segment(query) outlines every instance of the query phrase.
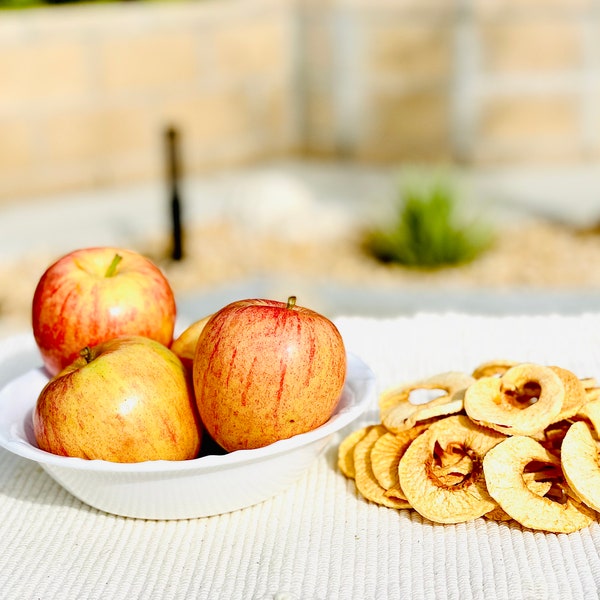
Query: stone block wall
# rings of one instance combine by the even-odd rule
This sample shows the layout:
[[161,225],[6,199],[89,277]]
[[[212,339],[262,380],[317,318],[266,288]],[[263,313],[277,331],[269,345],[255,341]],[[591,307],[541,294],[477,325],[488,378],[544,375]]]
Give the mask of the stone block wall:
[[2,199],[158,179],[164,174],[164,130],[172,124],[180,128],[183,168],[191,173],[248,162],[290,151],[297,136],[292,115],[295,111],[292,60],[294,22],[290,2],[274,0],[228,1],[207,0],[198,2],[85,5],[1,13],[0,32],[0,195]]
[[308,148],[325,153],[342,154],[359,160],[380,161],[451,160],[469,164],[552,163],[597,160],[600,156],[600,6],[599,0],[358,0],[306,1],[304,15],[307,66],[306,121]]
[[181,129],[184,167],[191,174],[290,155],[380,163],[452,161],[476,165],[582,162],[600,159],[600,0],[289,0],[199,0],[178,2],[64,6],[0,14],[0,203],[27,196],[160,179],[164,170],[163,130],[173,124]]

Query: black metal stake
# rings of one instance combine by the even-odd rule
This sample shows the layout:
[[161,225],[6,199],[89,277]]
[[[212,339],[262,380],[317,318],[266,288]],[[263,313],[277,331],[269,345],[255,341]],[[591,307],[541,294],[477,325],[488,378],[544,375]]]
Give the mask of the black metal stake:
[[181,207],[181,202],[179,192],[179,182],[180,174],[178,149],[179,135],[177,130],[171,126],[166,131],[167,150],[168,162],[168,173],[169,185],[172,234],[171,245],[171,258],[176,261],[182,260],[184,254],[183,249],[183,237]]

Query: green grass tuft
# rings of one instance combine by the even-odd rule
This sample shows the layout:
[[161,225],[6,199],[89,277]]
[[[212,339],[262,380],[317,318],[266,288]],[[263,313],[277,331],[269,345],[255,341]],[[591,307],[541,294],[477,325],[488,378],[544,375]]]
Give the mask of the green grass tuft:
[[430,177],[429,183],[421,184],[414,182],[406,187],[401,197],[396,220],[388,226],[375,229],[367,233],[365,240],[365,250],[379,261],[387,263],[396,263],[409,267],[427,269],[433,269],[468,263],[480,256],[492,244],[493,236],[490,228],[480,223],[470,222],[458,215],[458,202],[452,186],[445,180],[437,178],[432,181]]

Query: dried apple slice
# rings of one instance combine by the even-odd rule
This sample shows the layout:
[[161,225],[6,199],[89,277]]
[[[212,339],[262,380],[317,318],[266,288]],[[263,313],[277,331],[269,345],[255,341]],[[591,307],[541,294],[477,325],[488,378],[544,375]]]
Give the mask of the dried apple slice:
[[[375,442],[371,451],[371,463],[374,475],[380,486],[387,490],[390,490],[399,487],[398,466],[400,459],[412,441],[426,429],[427,425],[418,424],[409,430],[401,432],[397,434],[387,431]],[[402,493],[401,490],[396,493]]]
[[431,402],[415,408],[404,405],[400,405],[390,409],[382,415],[382,422],[389,431],[399,434],[410,429],[414,428],[417,424],[434,420],[438,418],[456,414],[461,412],[464,407],[464,389],[452,395],[444,397],[445,402]]
[[600,388],[597,381],[594,377],[588,377],[580,379],[585,391],[586,397],[588,402],[594,401],[600,399]]
[[347,478],[354,479],[355,475],[354,458],[354,449],[356,445],[368,432],[372,428],[372,424],[353,431],[346,436],[340,443],[338,447],[338,458],[337,463],[340,470]]
[[[464,391],[474,380],[471,376],[461,372],[449,371],[397,387],[386,391],[381,395],[379,403],[382,423],[391,431],[396,433],[410,429],[417,422],[462,411]],[[411,394],[419,390],[440,391],[440,395],[428,401],[421,403],[415,403],[411,401]]]
[[[539,496],[544,496],[552,489],[552,481],[539,481],[536,477],[537,473],[524,473],[523,478],[529,490]],[[495,509],[484,515],[487,519],[498,521],[508,521],[513,519],[498,505]]]
[[465,411],[472,420],[482,425],[510,435],[532,435],[542,431],[559,416],[565,394],[564,386],[560,377],[549,367],[527,363],[523,363],[511,368],[501,377],[484,377],[475,381],[466,391],[464,401]]
[[484,515],[483,515],[486,519],[494,521],[503,522],[511,521],[512,517],[505,512],[498,504],[494,509]]
[[485,377],[501,376],[509,369],[517,365],[518,363],[512,360],[498,359],[482,362],[475,368],[471,374],[473,378],[478,379]]
[[585,421],[579,421],[572,424],[565,435],[561,449],[561,463],[566,480],[578,497],[588,506],[600,512],[600,470],[598,442],[594,437],[590,428]]
[[[410,444],[400,461],[399,468],[400,485],[412,507],[424,517],[434,522],[445,523],[459,523],[482,516],[495,508],[496,503],[487,492],[482,467],[483,458],[490,448],[504,440],[505,436],[497,432],[478,426],[463,415],[452,415],[433,424]],[[453,461],[454,466],[463,461],[470,466],[465,473],[454,473],[454,477],[449,481],[448,476],[447,463]]]
[[384,491],[384,497],[391,499],[393,501],[398,502],[398,508],[410,508],[410,505],[407,500],[405,495],[398,484]]
[[588,400],[584,386],[581,380],[571,371],[561,367],[555,366],[549,368],[556,373],[562,381],[565,392],[562,406],[558,415],[555,419],[555,422],[573,417],[577,412]]
[[373,473],[370,456],[373,446],[378,439],[387,432],[386,428],[381,425],[374,425],[363,438],[359,440],[354,448],[354,457],[355,479],[356,488],[365,499],[380,505],[398,509],[407,508],[411,507],[405,499],[391,497],[386,495],[386,491],[378,482]]
[[575,416],[576,419],[583,419],[589,421],[595,431],[597,436],[600,436],[600,399],[590,401],[583,405],[578,411]]
[[535,462],[560,468],[560,460],[546,449],[538,442],[529,437],[516,435],[508,438],[488,451],[483,460],[483,469],[488,491],[504,511],[523,526],[533,529],[557,533],[570,533],[588,526],[594,519],[593,511],[575,499],[566,482],[556,482],[563,493],[558,502],[549,496],[540,496],[529,488],[523,476],[528,464]]

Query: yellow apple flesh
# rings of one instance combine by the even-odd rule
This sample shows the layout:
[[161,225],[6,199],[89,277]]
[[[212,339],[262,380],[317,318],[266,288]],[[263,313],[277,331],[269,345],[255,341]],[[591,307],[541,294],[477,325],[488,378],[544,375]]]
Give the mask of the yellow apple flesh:
[[86,348],[80,357],[49,381],[39,395],[33,415],[34,434],[39,448],[58,455],[129,463],[151,460],[183,460],[195,458],[199,451],[201,436],[197,411],[183,365],[174,353],[156,341],[136,336],[128,336],[110,340],[90,349]]
[[198,341],[193,364],[193,382],[199,413],[206,430],[217,443],[228,451],[255,448],[314,429],[329,419],[337,404],[344,386],[346,371],[346,354],[342,337],[332,321],[316,312],[295,305],[295,301],[286,303],[269,300],[252,299],[234,302],[214,314],[206,324]]

